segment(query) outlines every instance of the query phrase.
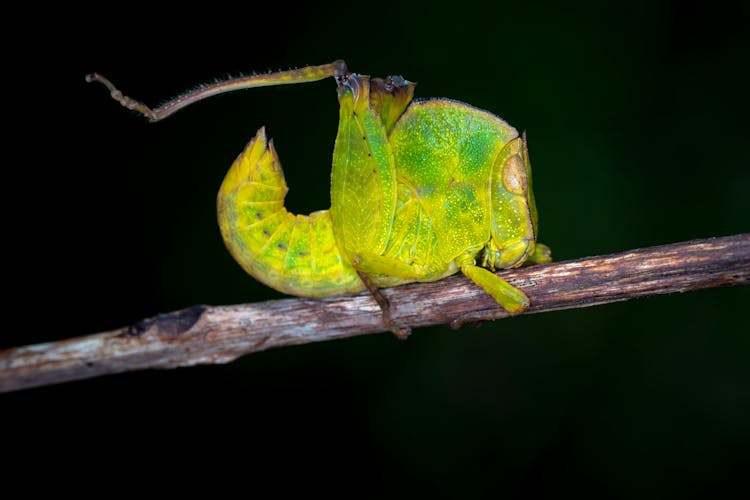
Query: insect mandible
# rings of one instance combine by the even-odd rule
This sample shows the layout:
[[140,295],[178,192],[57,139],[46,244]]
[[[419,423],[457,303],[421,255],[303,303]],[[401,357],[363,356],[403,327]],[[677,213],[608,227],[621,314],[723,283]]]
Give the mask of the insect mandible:
[[103,83],[119,103],[156,122],[203,98],[234,90],[265,86],[310,82],[333,76],[337,84],[340,116],[333,154],[330,209],[299,216],[287,211],[283,201],[288,190],[275,148],[262,127],[229,169],[218,192],[218,222],[227,249],[246,272],[268,286],[291,295],[317,298],[369,290],[380,304],[386,324],[398,337],[406,337],[410,329],[392,322],[387,301],[378,289],[418,281],[435,281],[460,271],[513,315],[529,307],[528,296],[490,271],[551,261],[549,248],[537,242],[538,224],[526,138],[499,117],[458,101],[440,98],[412,101],[415,84],[395,75],[383,79],[350,73],[342,60],[328,64],[231,79],[200,87],[153,109],[124,95],[100,74],[87,74],[86,81]]

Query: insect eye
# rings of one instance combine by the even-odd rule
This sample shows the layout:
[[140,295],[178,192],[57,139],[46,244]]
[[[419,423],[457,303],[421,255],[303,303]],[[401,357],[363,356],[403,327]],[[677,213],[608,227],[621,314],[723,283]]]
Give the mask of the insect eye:
[[516,154],[507,159],[503,168],[503,177],[502,175],[503,184],[508,191],[516,195],[526,195],[528,184],[527,180],[526,169],[523,160]]

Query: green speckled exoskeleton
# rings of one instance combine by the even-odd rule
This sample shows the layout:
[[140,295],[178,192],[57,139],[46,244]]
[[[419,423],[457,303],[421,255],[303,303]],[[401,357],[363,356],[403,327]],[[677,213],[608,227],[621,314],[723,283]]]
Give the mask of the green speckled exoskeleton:
[[549,248],[536,242],[538,223],[531,181],[531,169],[525,137],[496,115],[450,99],[412,100],[415,84],[397,76],[380,79],[348,72],[342,60],[330,64],[232,79],[201,87],[153,110],[121,94],[107,79],[93,73],[86,79],[106,84],[114,98],[155,122],[204,97],[237,89],[313,81],[332,76],[337,81],[340,118],[333,154],[330,209],[297,216],[287,211],[283,201],[288,190],[275,148],[262,127],[229,169],[218,193],[218,220],[225,245],[244,270],[267,285],[287,294],[319,298],[369,289],[381,305],[387,325],[399,336],[407,335],[409,329],[391,323],[387,303],[378,289],[418,281],[435,281],[460,271],[514,315],[530,306],[528,296],[490,271],[550,261]]

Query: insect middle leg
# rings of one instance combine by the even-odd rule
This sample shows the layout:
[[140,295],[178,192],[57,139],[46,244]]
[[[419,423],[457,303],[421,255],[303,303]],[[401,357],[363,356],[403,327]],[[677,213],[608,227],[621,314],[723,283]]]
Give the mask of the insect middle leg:
[[[492,272],[475,264],[474,259],[469,253],[456,260],[458,267],[465,276],[478,285],[510,314],[517,314],[522,312],[530,305],[529,297],[523,292]],[[529,252],[529,243],[525,241],[519,241],[509,246],[508,252],[499,252],[502,259],[505,254],[514,264],[518,259],[519,252]],[[500,265],[505,263],[500,259]],[[504,265],[500,267],[509,267]],[[490,262],[490,266],[494,263]]]
[[[524,311],[531,304],[528,296],[522,291],[488,270],[471,264],[465,264],[460,267],[463,274],[480,287],[510,314],[514,315]],[[480,324],[484,321],[497,318],[497,310],[471,311],[452,320],[449,327],[456,330],[466,323],[473,323]]]
[[511,315],[517,314],[522,312],[531,305],[528,297],[524,292],[510,284],[490,271],[481,267],[468,263],[460,265],[460,271],[472,281],[479,286],[488,294]]
[[399,339],[406,339],[412,331],[408,326],[400,325],[394,321],[391,315],[391,304],[373,280],[372,276],[385,276],[402,279],[406,281],[415,281],[419,275],[416,269],[412,266],[394,258],[383,256],[366,254],[356,256],[354,260],[353,265],[365,286],[379,305],[381,309],[384,323],[394,334]]

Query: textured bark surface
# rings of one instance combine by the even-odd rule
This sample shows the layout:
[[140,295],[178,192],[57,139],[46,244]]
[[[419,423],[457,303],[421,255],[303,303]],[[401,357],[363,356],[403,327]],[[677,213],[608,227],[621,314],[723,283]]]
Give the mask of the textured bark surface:
[[[356,336],[386,330],[378,304],[367,293],[319,300],[295,298],[232,306],[198,306],[157,316],[117,330],[55,342],[12,348],[0,352],[0,391],[8,391],[134,370],[229,362],[242,355],[277,347]],[[505,271],[497,274],[528,293],[533,304],[524,314],[596,305],[643,296],[748,284],[750,280],[750,237],[750,233],[633,250],[620,253]],[[382,290],[390,302],[393,321],[413,328],[446,323],[458,328],[464,322],[504,318],[509,315],[479,288],[461,276],[454,276],[437,282],[414,284]]]

